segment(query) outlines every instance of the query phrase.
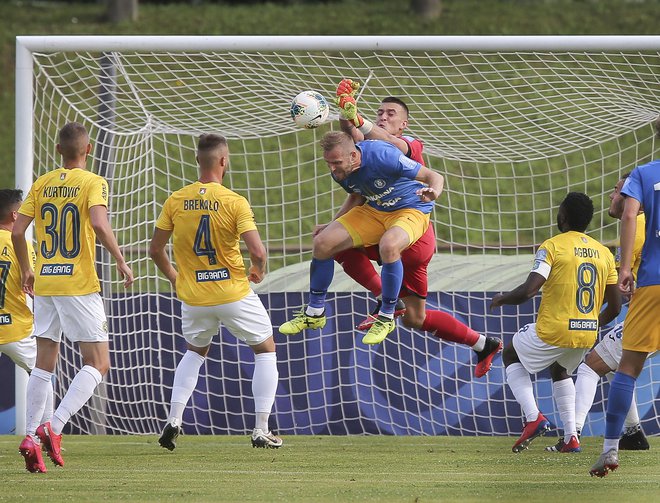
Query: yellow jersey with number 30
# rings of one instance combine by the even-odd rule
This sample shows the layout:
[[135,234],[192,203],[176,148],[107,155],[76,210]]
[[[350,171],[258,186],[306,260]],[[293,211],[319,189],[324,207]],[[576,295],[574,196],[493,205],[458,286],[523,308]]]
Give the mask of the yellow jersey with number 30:
[[238,301],[250,293],[250,287],[239,245],[241,233],[257,229],[253,213],[247,200],[243,197],[218,183],[207,183],[195,182],[173,193],[164,204],[155,226],[159,229],[172,232],[173,248],[177,269],[176,291],[178,298],[189,305],[200,306],[210,306]]
[[582,232],[568,231],[545,241],[539,248],[532,271],[542,275],[546,278],[542,291],[542,298],[537,319],[536,327],[539,338],[548,344],[559,347],[576,348],[591,348],[596,341],[598,328],[598,318],[604,299],[605,285],[617,284],[617,274],[613,255],[605,246]]
[[71,296],[84,295],[100,291],[100,286],[95,266],[95,249],[96,235],[91,225],[89,208],[99,205],[108,206],[108,185],[103,177],[82,169],[70,169],[60,168],[39,177],[34,183],[18,213],[34,218],[37,258],[34,289],[35,295],[46,296]]
[[[13,247],[10,230],[0,229],[0,344],[4,344],[19,341],[31,335],[33,328],[33,315],[26,303],[26,296],[22,289],[20,268]],[[27,242],[28,254],[34,268],[36,257],[31,243]]]

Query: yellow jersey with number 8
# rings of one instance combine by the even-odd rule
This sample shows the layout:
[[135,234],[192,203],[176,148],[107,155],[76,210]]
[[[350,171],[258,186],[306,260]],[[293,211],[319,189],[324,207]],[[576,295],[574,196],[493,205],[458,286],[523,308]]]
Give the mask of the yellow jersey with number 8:
[[100,286],[95,266],[95,249],[96,235],[91,225],[89,208],[99,205],[108,206],[108,185],[103,177],[82,169],[70,169],[60,168],[39,177],[34,183],[18,213],[34,218],[37,258],[34,289],[35,295],[46,296],[78,296],[100,291]]
[[536,327],[539,338],[548,344],[560,347],[577,348],[590,348],[596,341],[598,330],[598,318],[604,299],[605,285],[617,284],[617,274],[613,255],[605,246],[582,232],[569,231],[546,240],[539,248],[532,271],[542,275],[546,278],[542,291],[542,297],[537,319]]
[[249,294],[250,288],[239,246],[241,234],[256,229],[253,213],[246,199],[218,183],[207,183],[195,182],[175,192],[166,200],[156,224],[157,229],[173,232],[173,248],[177,269],[176,291],[178,298],[189,305],[208,306],[235,302]]
[[[26,296],[22,289],[20,268],[13,247],[10,230],[0,229],[0,344],[4,344],[19,341],[31,335],[33,327],[33,316],[26,302]],[[33,266],[36,258],[31,243],[27,242],[28,254]]]

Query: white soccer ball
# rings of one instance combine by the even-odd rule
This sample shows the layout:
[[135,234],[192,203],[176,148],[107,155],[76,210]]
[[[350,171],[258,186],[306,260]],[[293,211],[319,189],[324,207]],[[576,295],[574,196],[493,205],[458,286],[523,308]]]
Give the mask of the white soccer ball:
[[297,126],[310,129],[315,128],[322,124],[327,119],[329,112],[329,105],[325,98],[319,93],[315,91],[303,91],[292,100],[290,108],[291,117]]

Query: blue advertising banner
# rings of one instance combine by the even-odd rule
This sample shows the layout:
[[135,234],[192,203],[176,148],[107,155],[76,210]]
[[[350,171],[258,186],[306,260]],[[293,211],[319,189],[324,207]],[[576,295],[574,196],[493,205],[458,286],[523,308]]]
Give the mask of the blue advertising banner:
[[[407,330],[400,324],[384,343],[371,348],[363,345],[355,326],[371,306],[363,295],[338,293],[327,296],[327,327],[288,338],[276,332],[279,384],[270,427],[283,434],[516,435],[523,429],[520,408],[505,383],[505,373],[499,355],[487,376],[478,380],[472,376],[476,357],[471,348],[441,341],[429,333]],[[113,311],[139,314],[115,317],[111,322],[113,366],[103,391],[105,417],[100,433],[157,433],[166,417],[175,367],[186,347],[180,334],[180,305],[164,294],[136,298],[115,297]],[[251,430],[254,410],[251,387],[254,357],[251,350],[223,329],[212,346],[184,418],[185,429],[200,434],[242,433]],[[487,309],[490,292],[429,293],[428,308],[448,311],[478,332],[502,337],[506,345],[520,326],[533,322],[539,298],[520,306],[508,306],[491,314]],[[638,381],[638,404],[643,426],[648,435],[660,434],[660,420],[656,412],[660,404],[660,383],[650,381],[660,366],[651,359]],[[3,391],[0,398],[0,434],[14,431],[13,365],[5,355],[0,361],[0,375]],[[305,301],[303,293],[274,293],[262,298],[276,328]],[[547,371],[534,379],[539,407],[555,426],[559,421],[552,398],[552,385]],[[608,388],[606,379],[599,389],[583,435],[602,435],[604,428],[604,396]],[[60,380],[56,389],[60,394],[78,369],[79,356],[69,346],[63,347],[64,364],[60,363]],[[85,409],[69,424],[69,432],[99,432],[97,414]]]

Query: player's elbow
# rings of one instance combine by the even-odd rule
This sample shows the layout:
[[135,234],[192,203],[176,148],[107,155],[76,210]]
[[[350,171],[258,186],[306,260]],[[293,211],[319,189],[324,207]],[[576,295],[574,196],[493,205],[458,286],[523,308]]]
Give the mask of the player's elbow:
[[262,244],[261,246],[254,247],[254,249],[250,249],[249,251],[251,262],[255,264],[260,263],[265,263],[267,260],[267,253],[265,248]]
[[163,247],[157,244],[152,241],[149,246],[148,253],[150,258],[155,261],[158,256],[160,256],[163,251]]

